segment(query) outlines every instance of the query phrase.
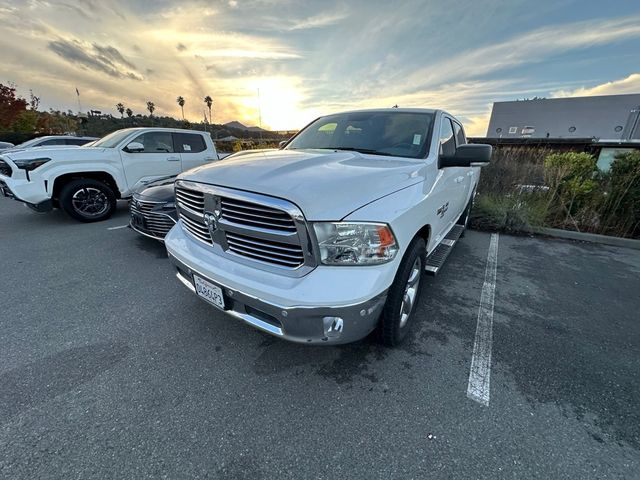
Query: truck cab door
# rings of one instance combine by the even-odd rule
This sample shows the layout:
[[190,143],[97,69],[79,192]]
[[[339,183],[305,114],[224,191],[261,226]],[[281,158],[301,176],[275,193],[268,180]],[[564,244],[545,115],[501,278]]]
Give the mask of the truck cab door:
[[207,163],[217,161],[218,157],[214,147],[207,147],[207,143],[202,133],[173,133],[175,151],[180,153],[182,166],[182,170],[185,171]]
[[139,186],[159,178],[178,175],[182,171],[180,154],[175,152],[171,132],[158,131],[144,132],[131,140],[121,151],[122,162],[129,190],[133,190]]
[[[466,199],[469,182],[466,168],[460,167],[439,168],[440,173],[438,190],[434,192],[433,199],[435,203],[433,207],[436,211],[436,223],[438,229],[434,229],[437,243],[446,235],[458,219],[466,204]],[[439,141],[439,155],[455,155],[456,141],[452,120],[444,114],[441,118]]]
[[[464,176],[465,192],[465,201],[463,202],[462,209],[466,207],[478,180],[479,179],[480,167],[461,168],[466,171]],[[467,143],[466,136],[463,127],[457,121],[453,120],[452,122],[456,141],[456,148]]]

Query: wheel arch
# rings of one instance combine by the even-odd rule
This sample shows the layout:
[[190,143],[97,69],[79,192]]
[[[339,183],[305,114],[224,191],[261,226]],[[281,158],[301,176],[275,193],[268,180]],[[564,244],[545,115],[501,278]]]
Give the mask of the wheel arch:
[[91,179],[103,182],[104,183],[111,188],[117,199],[121,198],[120,190],[114,177],[110,173],[102,171],[90,171],[86,172],[76,172],[63,174],[58,176],[54,180],[52,191],[52,198],[58,201],[60,192],[65,185],[71,181],[79,179]]

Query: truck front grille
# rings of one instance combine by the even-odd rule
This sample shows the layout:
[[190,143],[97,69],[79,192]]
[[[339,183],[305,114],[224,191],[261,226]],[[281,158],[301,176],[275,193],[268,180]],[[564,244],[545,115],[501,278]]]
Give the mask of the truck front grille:
[[146,232],[159,238],[164,238],[175,223],[174,219],[169,215],[153,210],[165,202],[151,202],[133,198],[130,208],[131,214],[138,214],[144,217],[145,222]]
[[306,225],[297,207],[285,201],[265,196],[179,180],[176,184],[176,198],[179,215],[185,230],[195,238],[209,245],[219,245],[225,254],[243,258],[251,263],[256,262],[286,269],[296,269],[314,260],[309,245]]
[[0,159],[0,174],[5,175],[3,176],[11,177],[12,175],[12,169],[4,160]]

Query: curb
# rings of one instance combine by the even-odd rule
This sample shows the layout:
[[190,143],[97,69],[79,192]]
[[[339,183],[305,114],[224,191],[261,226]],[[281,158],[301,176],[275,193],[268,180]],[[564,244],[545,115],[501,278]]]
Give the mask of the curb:
[[540,234],[558,238],[589,242],[628,248],[640,250],[640,240],[596,234],[579,232],[559,229],[538,227],[531,227],[530,231],[536,234]]

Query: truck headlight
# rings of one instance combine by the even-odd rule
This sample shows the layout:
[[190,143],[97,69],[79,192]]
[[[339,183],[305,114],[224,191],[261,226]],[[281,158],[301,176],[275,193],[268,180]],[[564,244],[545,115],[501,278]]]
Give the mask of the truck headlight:
[[318,222],[313,224],[321,256],[321,263],[328,265],[368,265],[385,263],[391,261],[395,256],[398,250],[398,245],[391,229],[388,225],[384,224],[345,222]]
[[14,162],[18,168],[29,171],[35,170],[37,168],[51,160],[50,158],[36,158],[32,159],[22,159],[14,160]]

